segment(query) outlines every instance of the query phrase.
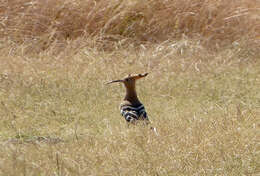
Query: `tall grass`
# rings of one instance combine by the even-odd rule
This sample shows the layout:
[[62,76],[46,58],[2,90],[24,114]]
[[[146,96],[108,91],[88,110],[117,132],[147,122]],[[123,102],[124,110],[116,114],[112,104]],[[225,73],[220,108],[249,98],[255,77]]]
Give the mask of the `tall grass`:
[[9,38],[12,42],[28,43],[33,48],[41,51],[52,46],[51,43],[63,43],[68,40],[73,40],[79,38],[85,38],[96,37],[100,38],[106,42],[111,40],[116,41],[126,38],[131,38],[135,41],[144,42],[156,42],[179,39],[185,36],[196,38],[204,44],[213,46],[227,44],[244,39],[259,39],[259,10],[260,6],[257,0],[214,1],[202,0],[189,0],[171,1],[151,0],[147,1],[123,0],[105,1],[107,0],[94,1],[88,0],[84,1],[76,0],[39,1],[21,0],[14,0],[12,1],[3,1],[1,8],[1,13],[0,38]]
[[[127,0],[123,1],[89,1],[85,0],[49,1],[14,0],[1,2],[0,11],[0,135],[0,175],[235,175],[257,175],[259,171],[259,143],[258,139],[260,107],[259,16],[259,1],[208,1],[204,0],[188,1],[161,1],[157,0],[141,1]],[[127,128],[124,120],[120,115],[118,106],[124,94],[124,89],[122,85],[105,86],[105,82],[112,79],[118,79],[128,73],[150,72],[149,76],[137,83],[137,91],[146,108],[153,125],[158,129],[159,136],[154,135],[149,129],[138,127]]]

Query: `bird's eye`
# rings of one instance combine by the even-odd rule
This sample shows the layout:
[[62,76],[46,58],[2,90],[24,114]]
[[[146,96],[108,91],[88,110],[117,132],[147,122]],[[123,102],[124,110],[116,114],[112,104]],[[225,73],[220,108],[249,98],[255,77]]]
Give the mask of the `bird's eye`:
[[126,81],[128,82],[129,80],[127,77]]

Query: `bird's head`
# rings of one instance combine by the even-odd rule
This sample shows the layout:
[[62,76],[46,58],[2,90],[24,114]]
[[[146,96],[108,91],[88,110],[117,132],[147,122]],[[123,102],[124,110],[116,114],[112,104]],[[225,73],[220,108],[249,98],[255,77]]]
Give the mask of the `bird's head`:
[[135,85],[136,80],[146,77],[148,74],[149,73],[146,73],[142,74],[132,74],[134,75],[129,74],[129,75],[122,79],[116,80],[111,81],[105,84],[109,84],[119,82],[124,83],[124,84],[127,88],[134,87]]

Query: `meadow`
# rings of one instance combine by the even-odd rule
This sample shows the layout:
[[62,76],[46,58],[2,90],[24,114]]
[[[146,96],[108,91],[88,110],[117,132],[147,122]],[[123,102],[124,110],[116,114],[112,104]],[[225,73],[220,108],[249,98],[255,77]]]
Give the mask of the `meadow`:
[[[0,175],[16,176],[51,175],[63,176],[68,175],[138,175],[142,176],[165,175],[225,175],[230,176],[247,175],[259,175],[260,155],[259,151],[260,83],[260,5],[258,0],[215,1],[201,0],[146,0],[142,1],[132,0],[66,0],[46,1],[18,0],[6,1],[2,0],[0,8],[0,166]],[[105,85],[107,81],[121,78],[130,73],[143,73],[150,72],[147,77],[137,82],[137,91],[140,99],[145,106],[153,126],[157,128],[158,136],[151,132],[149,128],[137,126],[127,127],[126,123],[119,111],[119,105],[124,96],[125,90],[121,84]]]

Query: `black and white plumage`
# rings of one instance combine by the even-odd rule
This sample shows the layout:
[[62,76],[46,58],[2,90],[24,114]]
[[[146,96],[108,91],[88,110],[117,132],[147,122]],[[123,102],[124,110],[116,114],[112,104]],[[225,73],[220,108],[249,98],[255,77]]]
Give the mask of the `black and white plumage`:
[[120,112],[123,117],[124,117],[127,122],[134,123],[137,121],[142,120],[147,124],[149,123],[149,119],[145,110],[145,108],[143,104],[138,105],[140,106],[124,105],[124,104],[120,106]]

